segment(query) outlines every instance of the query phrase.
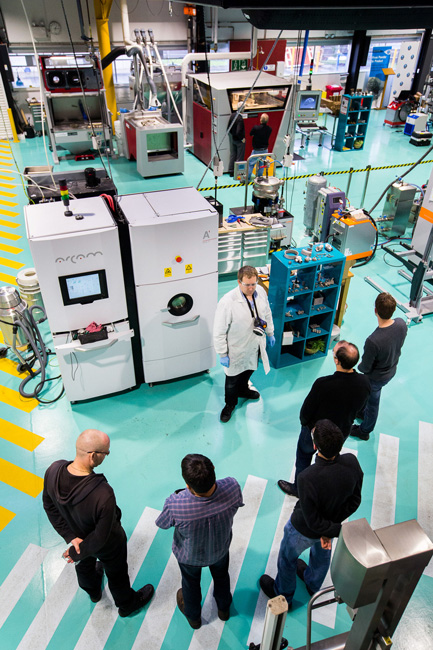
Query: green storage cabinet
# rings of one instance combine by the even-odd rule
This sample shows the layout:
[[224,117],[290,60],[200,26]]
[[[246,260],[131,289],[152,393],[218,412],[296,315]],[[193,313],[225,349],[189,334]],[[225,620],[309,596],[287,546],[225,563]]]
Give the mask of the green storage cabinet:
[[[271,365],[276,369],[309,360],[323,357],[327,354],[339,296],[345,260],[345,256],[336,249],[327,252],[323,247],[323,252],[312,253],[318,257],[316,261],[298,263],[285,257],[284,251],[272,254],[271,270],[268,295],[273,317],[276,342],[273,348],[269,348],[268,353]],[[297,253],[305,260],[300,247]]]
[[342,98],[334,146],[335,151],[353,151],[362,150],[364,147],[373,97],[372,95],[349,95],[345,94]]

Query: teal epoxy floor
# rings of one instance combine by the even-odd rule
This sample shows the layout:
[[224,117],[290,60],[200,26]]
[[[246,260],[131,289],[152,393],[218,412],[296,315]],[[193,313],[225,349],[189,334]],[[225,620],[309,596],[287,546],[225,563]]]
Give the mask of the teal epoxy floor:
[[[226,426],[219,422],[225,376],[219,365],[206,374],[149,387],[145,385],[130,393],[71,407],[65,397],[52,406],[35,408],[29,415],[0,401],[1,418],[43,436],[44,440],[32,453],[0,438],[0,457],[42,477],[47,466],[56,458],[73,458],[75,436],[85,428],[98,427],[111,435],[112,453],[101,467],[116,492],[128,538],[133,532],[145,507],[160,509],[167,495],[182,484],[179,466],[184,453],[201,452],[212,458],[219,476],[234,475],[243,487],[249,474],[268,480],[234,594],[233,617],[224,627],[219,644],[210,641],[198,646],[208,650],[245,648],[259,592],[257,581],[265,568],[284,497],[275,482],[291,473],[299,430],[299,408],[313,381],[319,376],[334,371],[331,357],[272,372],[266,378],[261,368],[254,376],[254,383],[263,396],[259,402],[242,404]],[[376,434],[368,443],[349,438],[346,446],[356,451],[365,473],[363,501],[356,517],[371,518],[380,433],[399,439],[395,522],[418,517],[418,454],[424,454],[418,443],[419,422],[433,423],[431,404],[431,341],[433,317],[426,317],[420,325],[411,325],[396,379],[384,391]],[[4,583],[30,543],[48,550],[47,555],[0,629],[0,647],[5,650],[17,648],[48,597],[65,563],[60,557],[65,545],[46,520],[39,496],[35,499],[0,481],[0,505],[17,514],[0,533],[0,583]],[[292,174],[396,164],[416,161],[426,149],[411,146],[403,133],[382,126],[384,111],[372,114],[365,152],[336,153],[311,141]],[[402,300],[407,300],[409,284],[384,262],[382,251],[370,265],[355,270],[341,336],[362,346],[366,337],[376,325],[373,308],[376,291],[362,280],[367,274]],[[433,599],[433,578],[423,576],[393,639],[395,649],[426,650],[433,647],[432,603]],[[22,648],[74,649],[94,607],[83,592],[76,593],[61,615],[50,609],[47,621],[60,617],[48,645],[43,636],[21,644]],[[132,164],[122,159],[110,162],[115,182],[121,193],[196,185],[205,167],[189,153],[185,154],[185,174],[171,177],[142,180]],[[170,556],[172,532],[158,531],[134,583],[137,588],[149,580],[157,587]],[[132,649],[147,610],[130,619],[117,619],[105,647],[109,649]],[[296,607],[288,617],[285,633],[291,647],[304,645],[307,593],[300,584],[295,596]],[[189,648],[193,633],[179,612],[175,611],[161,647],[165,650]],[[288,207],[295,216],[294,237],[299,246],[305,242],[302,223],[305,179],[288,185]],[[29,165],[45,164],[41,138],[12,146],[21,172]],[[370,209],[388,182],[408,168],[375,171],[371,176],[364,206]],[[314,623],[313,640],[325,638],[349,628],[349,619],[344,606],[339,606],[335,628]],[[1,251],[1,256],[32,265],[23,225],[16,231],[23,237],[17,243],[1,238],[0,242],[24,249],[17,257]],[[232,188],[217,193],[227,215],[229,206],[243,205],[244,188]],[[352,181],[349,200],[357,207],[363,192],[364,174],[356,174]],[[408,180],[420,185],[428,179],[432,165],[425,163],[409,174]],[[19,380],[0,370],[0,387],[18,388]],[[234,285],[233,279],[222,279],[219,286],[220,296]],[[345,190],[348,176],[335,176],[332,183]],[[63,161],[59,169],[81,168],[87,164]],[[209,172],[203,186],[213,186],[213,177]],[[24,194],[18,182],[18,200],[24,205]],[[0,603],[8,603],[8,597],[0,590]],[[0,266],[0,273],[11,274],[10,267]],[[206,577],[202,588],[205,595],[210,580]],[[151,643],[144,642],[134,647],[151,648]],[[148,626],[158,625],[157,619],[151,619]]]

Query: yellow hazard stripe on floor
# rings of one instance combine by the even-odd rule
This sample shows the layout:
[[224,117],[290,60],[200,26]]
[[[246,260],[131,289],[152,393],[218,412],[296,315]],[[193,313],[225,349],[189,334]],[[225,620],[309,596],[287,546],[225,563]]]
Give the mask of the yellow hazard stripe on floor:
[[[9,192],[1,191],[0,192],[0,196],[6,196],[12,198],[18,196],[16,195],[18,194]],[[13,204],[16,205],[18,204]]]
[[[11,189],[15,189],[17,186],[14,184],[4,183],[0,183],[0,187]],[[7,180],[13,180],[12,178],[8,178]]]
[[11,206],[9,207],[14,207],[20,204],[16,202],[14,202],[8,201],[0,198],[0,205]]
[[34,433],[16,425],[8,422],[0,418],[0,437],[12,443],[29,451],[34,451],[39,444],[43,443],[44,438]]
[[[16,377],[23,378],[28,374],[26,373],[19,373],[17,369],[18,363],[10,359],[4,358],[0,360],[0,370],[9,374]],[[2,437],[1,428],[0,430],[0,437]],[[1,424],[1,419],[0,422]]]
[[2,160],[1,159],[0,164],[3,167],[10,167],[14,166],[14,163],[5,162]]
[[33,497],[37,497],[43,489],[43,478],[40,477],[4,459],[0,459],[0,480],[10,486]]
[[25,264],[17,261],[8,259],[1,256],[0,257],[0,265],[6,266],[11,268],[18,269],[22,268]]
[[23,250],[17,247],[4,244],[0,243],[0,251],[6,252],[14,254],[18,254],[24,251]]
[[0,231],[0,238],[2,238],[16,241],[22,238],[20,237],[22,236],[9,233],[4,231]]
[[0,386],[0,401],[10,406],[12,406],[24,412],[29,413],[38,405],[38,401],[32,398],[28,399],[21,396],[19,392],[4,386]]
[[16,222],[12,222],[0,219],[0,226],[12,228],[16,228],[20,226],[20,224]]
[[[5,164],[1,161],[7,160],[11,160],[13,159],[11,155],[0,155],[0,164]],[[0,150],[0,154],[4,154],[8,152]]]
[[0,208],[0,214],[5,216],[12,217],[19,216],[20,213],[18,212],[14,212]]
[[0,531],[2,531],[15,516],[15,513],[1,506],[0,507]]
[[5,283],[8,284],[12,284],[16,286],[17,286],[16,278],[13,276],[8,274],[2,273],[0,273],[0,281]]
[[4,344],[4,338],[2,333],[0,330],[0,343],[3,344]]
[[0,171],[4,172],[0,174],[0,179],[3,179],[7,181],[15,180],[14,175],[9,172],[6,170],[0,170]]

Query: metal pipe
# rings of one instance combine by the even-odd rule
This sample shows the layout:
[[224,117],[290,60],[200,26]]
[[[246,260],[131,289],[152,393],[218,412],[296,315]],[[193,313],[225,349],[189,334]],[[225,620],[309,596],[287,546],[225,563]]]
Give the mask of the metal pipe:
[[125,44],[133,45],[133,41],[130,38],[129,13],[128,13],[127,0],[120,0],[121,8],[121,17],[122,27],[123,39]]
[[252,27],[250,43],[250,48],[251,52],[250,57],[250,70],[254,69],[253,62],[253,58],[255,55],[257,51],[257,30],[253,25]]
[[367,174],[366,172],[366,177],[364,187],[362,196],[361,203],[360,207],[363,208],[366,194],[367,187],[371,170],[371,165],[368,165],[366,168]]
[[346,199],[348,196],[351,183],[353,170],[355,168],[351,167],[349,171],[349,173],[347,185],[346,190]]
[[306,643],[305,650],[311,650],[311,639],[312,617],[312,613],[313,605],[316,599],[322,595],[329,593],[334,591],[334,586],[330,586],[317,592],[317,593],[313,595],[308,604],[307,611],[307,622]]
[[218,51],[218,7],[214,6],[211,9],[212,32],[212,37],[214,53]]
[[299,79],[298,83],[300,84],[302,75],[303,73],[303,69],[305,61],[308,42],[309,36],[309,30],[306,30],[305,33],[303,49],[303,53],[302,55],[299,73]]

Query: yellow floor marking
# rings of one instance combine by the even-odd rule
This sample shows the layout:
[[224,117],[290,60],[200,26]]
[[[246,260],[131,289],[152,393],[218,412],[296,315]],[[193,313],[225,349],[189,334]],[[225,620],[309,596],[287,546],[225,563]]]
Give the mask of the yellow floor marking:
[[0,330],[0,343],[3,344],[4,342],[4,340],[2,332]]
[[0,531],[4,529],[10,522],[15,516],[15,513],[12,512],[1,506],[0,507]]
[[[0,370],[9,374],[13,376],[18,377],[23,379],[28,373],[19,373],[17,369],[17,363],[11,359],[4,358],[0,360]],[[0,437],[2,437],[1,428],[0,429]],[[0,427],[2,421],[0,419]]]
[[0,437],[29,451],[34,451],[39,444],[43,442],[44,438],[30,431],[1,419],[0,420]]
[[22,238],[20,237],[22,236],[9,233],[4,231],[0,231],[0,238],[2,238],[16,241]]
[[[18,196],[16,195],[18,194],[9,192],[1,191],[0,192],[0,196],[5,196],[10,197],[12,198]],[[1,183],[0,186],[2,186]]]
[[15,175],[10,172],[7,170],[1,170],[0,168],[0,172],[2,172],[2,175],[1,173],[0,178],[7,180],[15,180]]
[[[0,161],[7,160],[11,160],[13,159],[11,155],[6,155],[8,156],[2,155],[0,155]],[[0,150],[0,154],[6,153],[8,152],[4,151]],[[0,162],[0,164],[4,164],[2,163]]]
[[12,202],[2,199],[0,199],[0,204],[12,207],[19,205],[20,204],[16,202]]
[[[14,189],[18,186],[16,184],[2,183],[0,183],[0,187]],[[13,180],[12,178],[0,176],[0,178],[4,178],[7,180]]]
[[18,254],[24,251],[22,249],[12,246],[5,244],[0,243],[0,251],[6,252],[14,254]]
[[5,282],[8,284],[12,284],[16,286],[17,286],[17,283],[15,277],[11,275],[7,274],[0,273],[0,280],[1,282]]
[[37,497],[43,489],[43,478],[40,477],[3,459],[0,459],[0,480],[10,486],[33,497]]
[[23,398],[19,393],[19,392],[4,386],[0,386],[0,401],[4,403],[19,409],[26,413],[30,413],[38,404],[37,399],[31,399]]
[[0,220],[0,226],[3,226],[12,228],[16,228],[20,226],[20,224],[19,223],[2,220]]
[[25,264],[17,261],[8,259],[1,256],[0,257],[0,264],[4,266],[10,267],[15,269],[19,269],[26,265]]
[[6,167],[11,167],[15,165],[12,163],[7,163],[2,161],[1,160],[0,165]]
[[18,212],[14,212],[0,208],[0,214],[11,217],[19,216],[20,213]]

